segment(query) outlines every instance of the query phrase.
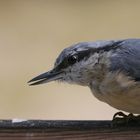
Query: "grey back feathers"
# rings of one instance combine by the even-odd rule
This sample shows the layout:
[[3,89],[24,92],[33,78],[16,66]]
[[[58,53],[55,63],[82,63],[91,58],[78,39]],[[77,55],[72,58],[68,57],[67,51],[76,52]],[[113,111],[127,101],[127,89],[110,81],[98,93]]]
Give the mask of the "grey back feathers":
[[123,72],[129,76],[133,79],[137,81],[140,81],[140,39],[126,39],[128,40],[124,40],[121,44],[119,48],[119,49],[116,50],[114,54],[111,58],[111,65],[110,70],[113,71],[118,71],[118,70]]

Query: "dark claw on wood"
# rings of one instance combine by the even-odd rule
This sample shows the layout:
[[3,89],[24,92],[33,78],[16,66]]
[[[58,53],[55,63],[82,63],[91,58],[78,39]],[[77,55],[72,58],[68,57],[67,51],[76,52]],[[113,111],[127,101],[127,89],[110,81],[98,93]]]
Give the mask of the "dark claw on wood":
[[140,125],[140,115],[138,115],[136,116],[131,113],[127,115],[122,112],[118,112],[114,114],[112,122],[112,126],[136,126]]

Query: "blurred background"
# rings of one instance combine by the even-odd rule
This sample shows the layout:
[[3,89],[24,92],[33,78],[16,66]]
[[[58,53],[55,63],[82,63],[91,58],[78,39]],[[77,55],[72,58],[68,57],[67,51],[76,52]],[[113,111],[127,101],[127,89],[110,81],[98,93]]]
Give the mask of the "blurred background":
[[66,120],[69,119],[74,120],[76,119],[83,120],[112,119],[112,115],[117,111],[108,105],[97,100],[92,94],[88,88],[74,85],[71,85],[52,82],[47,84],[32,87],[28,86],[27,81],[28,81],[35,76],[52,68],[56,58],[63,49],[78,42],[87,41],[91,41],[112,39],[135,38],[140,38],[140,0],[59,0],[0,0],[0,119],[20,118],[31,119],[62,119]]

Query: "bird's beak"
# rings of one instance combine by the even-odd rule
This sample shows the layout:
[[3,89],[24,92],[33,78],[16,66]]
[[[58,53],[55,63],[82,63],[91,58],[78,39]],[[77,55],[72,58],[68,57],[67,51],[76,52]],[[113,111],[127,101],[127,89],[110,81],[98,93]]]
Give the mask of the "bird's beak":
[[43,73],[44,74],[41,74],[38,76],[32,79],[28,82],[30,86],[31,85],[37,85],[50,82],[51,81],[57,80],[62,78],[62,74],[61,76],[62,72],[56,72],[55,70],[51,70],[51,71]]

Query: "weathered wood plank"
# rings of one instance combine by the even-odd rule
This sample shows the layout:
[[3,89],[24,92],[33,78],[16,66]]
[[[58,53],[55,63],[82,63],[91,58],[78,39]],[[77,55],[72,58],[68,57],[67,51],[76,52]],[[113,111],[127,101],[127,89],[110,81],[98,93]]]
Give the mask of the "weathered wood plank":
[[49,121],[37,120],[19,121],[1,120],[0,123],[0,140],[51,140],[60,140],[64,139],[65,140],[97,140],[95,139],[102,140],[113,140],[111,139],[120,140],[139,140],[140,138],[140,125],[132,126],[120,126],[112,127],[111,122],[112,121]]

